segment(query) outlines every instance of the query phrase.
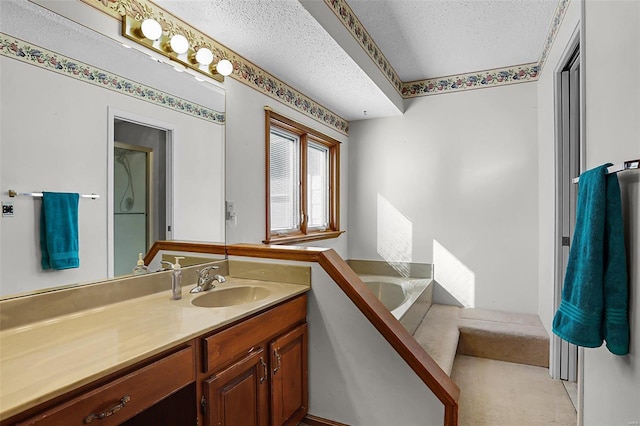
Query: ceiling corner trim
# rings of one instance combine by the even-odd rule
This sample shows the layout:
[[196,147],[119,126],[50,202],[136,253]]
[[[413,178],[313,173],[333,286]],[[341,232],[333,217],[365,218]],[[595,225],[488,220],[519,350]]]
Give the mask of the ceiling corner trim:
[[345,0],[324,0],[325,4],[331,9],[336,16],[377,66],[396,90],[401,94],[403,84],[398,75],[368,32]]
[[558,30],[562,22],[569,4],[571,0],[559,0],[558,4],[550,25],[547,35],[545,39],[545,44],[542,52],[540,57],[538,61],[538,67],[541,72],[543,68],[549,53],[557,35]]
[[224,112],[220,112],[134,81],[121,76],[24,41],[0,32],[0,55],[30,65],[106,89],[160,106],[220,125],[224,125],[226,117]]
[[216,60],[228,58],[234,65],[234,70],[230,77],[310,117],[319,122],[332,128],[342,134],[348,135],[349,123],[341,117],[257,66],[235,52],[214,40],[210,37],[148,0],[80,0],[84,3],[120,21],[123,15],[139,20],[150,18],[156,19],[161,25],[164,31],[185,36],[191,45],[208,47],[213,52]]

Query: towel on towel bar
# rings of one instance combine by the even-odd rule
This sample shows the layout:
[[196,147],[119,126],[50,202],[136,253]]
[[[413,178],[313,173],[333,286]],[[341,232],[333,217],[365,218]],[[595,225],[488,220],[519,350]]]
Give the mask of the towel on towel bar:
[[61,193],[43,192],[40,225],[41,264],[43,269],[52,269],[59,270],[79,267],[78,220],[78,207],[79,193]]
[[627,270],[619,183],[616,174],[606,175],[609,163],[585,172],[580,176],[575,229],[562,292],[562,299],[553,321],[553,332],[568,342],[585,347],[599,347],[605,340],[608,350],[617,355],[628,354],[629,341]]

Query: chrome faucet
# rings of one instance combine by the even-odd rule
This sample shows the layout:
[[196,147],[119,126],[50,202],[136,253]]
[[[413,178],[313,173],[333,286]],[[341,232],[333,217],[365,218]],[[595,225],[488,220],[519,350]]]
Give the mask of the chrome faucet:
[[168,267],[169,268],[165,268],[164,266],[160,266],[162,267],[155,272],[159,272],[173,269],[173,263],[166,261],[162,260],[164,261],[161,261],[161,265],[167,265]]
[[209,290],[215,288],[214,281],[216,281],[223,284],[226,280],[222,275],[216,274],[212,275],[210,272],[220,267],[212,265],[197,271],[198,275],[198,280],[197,284],[189,293],[197,293]]

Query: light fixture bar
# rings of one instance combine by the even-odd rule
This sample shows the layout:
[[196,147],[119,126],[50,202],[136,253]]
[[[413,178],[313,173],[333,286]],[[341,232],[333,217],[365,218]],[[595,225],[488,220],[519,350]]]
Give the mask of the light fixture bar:
[[194,70],[208,77],[220,82],[224,82],[224,76],[216,71],[216,64],[208,64],[204,65],[199,63],[195,60],[197,51],[191,46],[188,46],[187,50],[180,49],[183,53],[178,53],[171,48],[171,39],[168,35],[162,34],[155,40],[148,39],[142,32],[141,24],[142,23],[126,15],[122,16],[122,36],[143,46],[186,67],[186,68]]

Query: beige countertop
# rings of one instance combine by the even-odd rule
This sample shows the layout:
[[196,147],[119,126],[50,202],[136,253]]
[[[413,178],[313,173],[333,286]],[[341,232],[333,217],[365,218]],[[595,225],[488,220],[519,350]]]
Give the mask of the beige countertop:
[[291,284],[229,277],[226,283],[219,285],[214,291],[231,287],[248,285],[266,287],[270,290],[269,296],[261,300],[242,305],[220,308],[193,307],[190,300],[202,294],[193,295],[188,292],[193,286],[183,287],[183,299],[176,301],[170,300],[170,291],[159,292],[125,301],[72,313],[0,331],[0,421],[36,405],[105,376],[203,334],[221,327],[310,290],[309,285]]

